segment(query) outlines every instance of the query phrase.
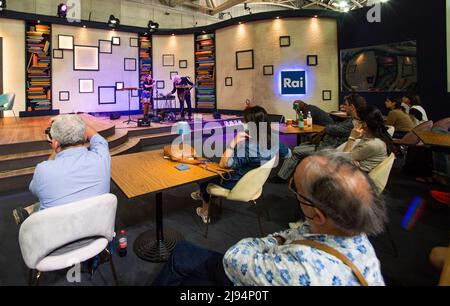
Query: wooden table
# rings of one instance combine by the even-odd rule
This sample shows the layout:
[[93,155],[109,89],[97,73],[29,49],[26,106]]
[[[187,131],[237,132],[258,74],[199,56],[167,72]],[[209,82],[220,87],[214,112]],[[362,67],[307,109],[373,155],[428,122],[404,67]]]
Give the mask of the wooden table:
[[297,144],[299,144],[302,142],[302,138],[303,136],[322,132],[325,128],[324,126],[317,125],[313,124],[312,128],[308,128],[300,129],[299,127],[293,126],[287,126],[284,124],[280,124],[279,129],[280,133],[285,134],[296,134],[297,136]]
[[450,134],[446,134],[430,132],[418,131],[414,131],[414,132],[424,144],[429,146],[445,148],[446,149],[450,149]]
[[113,157],[111,165],[111,173],[112,179],[122,192],[129,198],[152,194],[156,194],[156,203],[155,207],[156,215],[156,237],[154,231],[147,231],[141,234],[136,240],[134,244],[134,251],[142,259],[153,262],[162,262],[167,260],[177,241],[182,236],[178,233],[173,231],[166,231],[165,235],[163,229],[162,204],[162,191],[191,183],[213,178],[218,175],[197,166],[189,165],[190,169],[183,171],[178,171],[175,167],[180,164],[164,159],[162,150],[155,151],[151,151]]

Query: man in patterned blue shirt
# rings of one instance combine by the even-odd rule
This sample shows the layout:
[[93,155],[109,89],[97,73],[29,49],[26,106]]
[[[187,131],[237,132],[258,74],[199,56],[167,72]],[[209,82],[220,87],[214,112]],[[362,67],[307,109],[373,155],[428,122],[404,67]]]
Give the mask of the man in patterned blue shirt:
[[[299,228],[277,233],[264,238],[248,238],[242,240],[228,250],[224,256],[217,253],[199,248],[185,242],[175,249],[169,262],[155,282],[156,285],[228,284],[230,280],[235,285],[253,285],[348,286],[364,284],[383,286],[384,282],[380,269],[380,264],[366,234],[377,234],[383,231],[386,215],[385,203],[377,194],[375,187],[367,175],[355,166],[344,156],[339,153],[328,151],[322,151],[303,160],[297,168],[290,188],[295,194],[307,221]],[[295,243],[301,241],[316,243],[331,249],[353,265],[353,269],[334,254],[313,246]],[[360,278],[356,277],[357,272],[361,273]],[[218,264],[223,260],[223,266]]]

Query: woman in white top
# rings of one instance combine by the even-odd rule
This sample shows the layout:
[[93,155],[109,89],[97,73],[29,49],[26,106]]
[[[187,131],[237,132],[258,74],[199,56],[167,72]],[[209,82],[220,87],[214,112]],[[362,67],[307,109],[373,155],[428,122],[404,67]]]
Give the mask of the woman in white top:
[[402,99],[402,106],[405,110],[405,112],[409,114],[414,124],[414,126],[416,126],[424,122],[428,121],[428,118],[426,112],[422,106],[421,100],[419,96],[415,94],[406,94]]
[[[360,169],[368,173],[372,170],[388,157],[393,150],[393,142],[391,136],[388,134],[381,111],[377,108],[368,104],[367,106],[357,111],[360,121],[356,127],[352,131],[347,143],[344,148],[343,152],[350,153],[353,161]],[[354,146],[357,139],[362,139],[359,143]]]

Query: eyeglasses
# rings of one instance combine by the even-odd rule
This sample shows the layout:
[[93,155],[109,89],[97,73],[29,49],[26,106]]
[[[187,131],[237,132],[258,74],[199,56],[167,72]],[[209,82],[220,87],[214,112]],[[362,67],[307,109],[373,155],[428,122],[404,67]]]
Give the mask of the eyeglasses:
[[298,192],[295,185],[294,178],[292,177],[289,182],[288,186],[289,190],[295,194],[296,195],[299,202],[304,205],[312,207],[317,207],[312,200],[298,193]]

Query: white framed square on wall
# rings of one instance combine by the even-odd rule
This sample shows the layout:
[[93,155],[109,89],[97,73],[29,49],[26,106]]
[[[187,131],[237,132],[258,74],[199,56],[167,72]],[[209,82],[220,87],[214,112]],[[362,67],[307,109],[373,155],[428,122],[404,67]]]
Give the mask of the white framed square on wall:
[[79,71],[99,71],[99,48],[91,46],[74,46],[74,70]]
[[74,48],[74,36],[68,35],[58,35],[58,49],[63,50],[73,50]]
[[79,93],[94,93],[94,80],[92,79],[80,79],[79,82]]

